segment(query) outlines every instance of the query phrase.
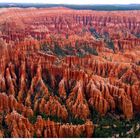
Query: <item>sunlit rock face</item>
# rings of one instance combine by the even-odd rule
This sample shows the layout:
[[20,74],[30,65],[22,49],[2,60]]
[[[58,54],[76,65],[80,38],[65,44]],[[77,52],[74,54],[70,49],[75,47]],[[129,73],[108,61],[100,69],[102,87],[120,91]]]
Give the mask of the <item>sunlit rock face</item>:
[[[96,136],[96,130],[101,121],[93,122],[98,113],[98,118],[103,118],[110,114],[116,117],[116,119],[120,118],[129,122],[139,116],[140,110],[140,11],[127,11],[105,12],[85,10],[85,11],[62,8],[34,9],[9,8],[1,11],[0,20],[0,137],[92,137]],[[95,115],[94,111],[98,112]]]

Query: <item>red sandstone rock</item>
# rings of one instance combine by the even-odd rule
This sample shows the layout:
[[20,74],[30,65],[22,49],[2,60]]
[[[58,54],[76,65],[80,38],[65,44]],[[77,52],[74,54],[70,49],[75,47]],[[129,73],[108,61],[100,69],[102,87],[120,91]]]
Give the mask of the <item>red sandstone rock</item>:
[[66,99],[66,95],[67,97],[65,87],[65,83],[64,79],[62,79],[59,84],[59,91],[58,91],[60,95],[60,96],[62,99]]
[[83,89],[81,81],[77,82],[77,83],[73,90],[70,94],[67,100],[67,105],[69,109],[72,113],[75,118],[87,119],[88,118],[90,113],[89,112],[89,108],[86,100],[84,96]]
[[[92,113],[89,107],[95,109],[101,116],[105,115],[109,112],[114,112],[119,108],[121,112],[127,119],[132,119],[136,114],[140,112],[140,69],[139,65],[140,55],[140,39],[135,35],[138,35],[140,31],[139,27],[140,15],[139,11],[114,12],[84,11],[79,11],[61,8],[59,10],[59,14],[57,8],[41,9],[14,9],[9,9],[5,9],[0,16],[0,39],[0,113],[4,114],[0,117],[0,124],[4,118],[12,137],[32,137],[35,135],[38,137],[80,137],[82,134],[85,137],[93,137],[94,127],[92,121],[90,121]],[[38,115],[44,113],[49,116],[61,118],[64,123],[47,120]],[[68,123],[69,117],[72,117],[84,120],[86,123],[75,125]],[[110,49],[107,43],[105,41],[107,37],[110,40],[114,43],[114,48]],[[33,117],[38,117],[34,124],[32,124],[28,121]],[[6,130],[2,129],[0,131],[0,137],[4,137]],[[94,30],[101,36],[97,39],[92,30]],[[98,56],[92,55],[96,49]],[[82,58],[75,55],[79,55],[77,54],[86,55]],[[61,56],[64,52],[65,57]],[[104,34],[106,33],[108,37]]]

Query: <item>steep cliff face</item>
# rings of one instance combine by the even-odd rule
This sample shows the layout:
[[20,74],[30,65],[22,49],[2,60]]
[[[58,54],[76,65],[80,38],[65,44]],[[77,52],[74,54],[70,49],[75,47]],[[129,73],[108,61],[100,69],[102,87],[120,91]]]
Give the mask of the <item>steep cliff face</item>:
[[[94,137],[94,129],[99,126],[92,123],[100,123],[94,121],[94,117],[98,114],[102,118],[110,114],[114,116],[121,116],[121,119],[128,120],[134,119],[139,115],[140,111],[140,40],[139,36],[140,28],[140,11],[114,12],[80,11],[60,8],[59,12],[55,9],[32,9],[7,9],[4,13],[0,15],[0,99],[0,137],[87,137]],[[97,114],[93,112],[97,110]]]
[[67,105],[70,111],[73,115],[75,118],[86,119],[88,118],[90,114],[88,105],[85,97],[83,96],[85,96],[83,92],[82,82],[80,80],[73,89],[68,98],[66,102],[67,102]]
[[78,137],[83,134],[87,137],[91,137],[93,133],[94,127],[92,122],[88,120],[87,120],[85,124],[79,125],[78,126],[70,124],[64,124],[56,123],[53,121],[47,120],[43,120],[41,116],[38,116],[36,121],[35,124],[31,124],[28,119],[19,114],[15,111],[12,112],[6,116],[5,121],[8,126],[8,127],[11,132],[11,136],[15,138],[20,138],[18,137],[25,138],[29,138],[34,136],[41,137],[53,138],[72,137]]
[[11,112],[13,113],[7,115],[6,117],[6,121],[5,119],[7,126],[8,124],[8,127],[11,132],[11,136],[16,138],[21,137],[33,137],[33,133],[34,129],[32,125],[30,123],[28,119],[19,114],[15,111]]
[[90,94],[90,96],[89,103],[99,111],[101,115],[105,115],[107,112],[108,111],[113,111],[118,108],[121,110],[122,110],[123,114],[125,115],[127,119],[132,119],[133,115],[133,107],[132,102],[129,98],[128,96],[123,89],[120,88],[120,89],[112,85],[103,83],[103,82],[98,83],[94,82],[94,83],[91,81],[88,86]]

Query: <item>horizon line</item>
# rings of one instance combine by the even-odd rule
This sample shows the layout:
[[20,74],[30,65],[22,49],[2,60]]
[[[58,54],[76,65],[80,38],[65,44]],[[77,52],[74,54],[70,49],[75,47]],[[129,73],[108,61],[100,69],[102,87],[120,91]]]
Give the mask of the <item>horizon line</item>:
[[112,4],[107,3],[109,4],[105,3],[107,4],[102,3],[102,4],[101,3],[97,4],[84,4],[80,3],[82,4],[78,4],[74,3],[76,4],[70,3],[53,3],[39,2],[0,2],[1,5],[1,3],[6,4],[48,4],[55,5],[55,4],[59,5],[137,5],[138,4],[139,6],[140,3],[125,3],[127,4],[121,3],[123,4],[119,3],[121,4],[118,3],[114,4],[116,3]]

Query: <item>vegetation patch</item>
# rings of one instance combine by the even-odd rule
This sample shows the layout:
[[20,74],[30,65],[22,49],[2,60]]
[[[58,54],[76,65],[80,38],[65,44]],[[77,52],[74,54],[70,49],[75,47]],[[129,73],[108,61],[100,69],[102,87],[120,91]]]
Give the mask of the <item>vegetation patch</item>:
[[133,120],[117,119],[112,118],[108,113],[106,116],[102,116],[102,117],[96,112],[98,111],[93,110],[92,119],[93,122],[95,126],[95,130],[93,136],[93,137],[98,138],[109,138],[113,137],[126,138],[124,137],[129,138],[138,137],[139,134],[140,136],[140,129],[139,127],[140,119],[139,117],[135,117]]
[[88,47],[90,46],[85,46],[83,49],[90,54],[98,56],[98,53],[96,49],[94,48]]

